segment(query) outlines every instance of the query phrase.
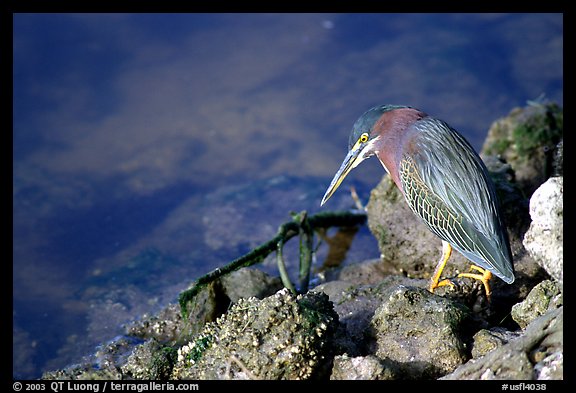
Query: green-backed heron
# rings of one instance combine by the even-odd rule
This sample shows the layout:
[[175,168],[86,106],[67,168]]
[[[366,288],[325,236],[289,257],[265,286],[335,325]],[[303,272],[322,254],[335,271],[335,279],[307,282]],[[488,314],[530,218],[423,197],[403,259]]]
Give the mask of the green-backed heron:
[[479,156],[461,134],[445,122],[409,106],[383,105],[368,110],[355,123],[349,139],[349,151],[322,199],[322,205],[329,199],[350,171],[368,158],[375,154],[401,192],[410,208],[443,243],[442,256],[431,278],[429,289],[432,293],[436,287],[453,284],[449,279],[440,280],[442,272],[454,248],[475,264],[471,267],[478,272],[460,273],[457,277],[468,277],[480,280],[483,284],[488,298],[490,293],[489,281],[493,273],[508,284],[514,282],[514,272],[510,247],[506,229],[503,222],[494,186],[490,178],[486,167]]

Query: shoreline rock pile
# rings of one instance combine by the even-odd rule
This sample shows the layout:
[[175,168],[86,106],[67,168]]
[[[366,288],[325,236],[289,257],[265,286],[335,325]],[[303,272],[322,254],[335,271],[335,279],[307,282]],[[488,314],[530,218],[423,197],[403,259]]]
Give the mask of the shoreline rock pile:
[[[296,296],[281,288],[278,281],[255,269],[242,269],[210,286],[199,295],[189,318],[184,320],[176,304],[169,305],[160,313],[135,322],[126,328],[126,335],[102,346],[88,361],[64,369],[45,373],[44,379],[369,379],[377,380],[408,379],[563,379],[563,218],[562,109],[552,103],[540,103],[513,110],[508,117],[496,121],[491,128],[481,153],[495,181],[508,227],[515,264],[516,280],[511,286],[497,279],[492,280],[493,295],[490,303],[486,301],[481,286],[472,279],[454,279],[457,288],[441,287],[433,294],[427,291],[428,279],[440,254],[441,243],[413,216],[386,175],[372,193],[367,207],[369,228],[378,241],[382,258],[352,264],[327,272],[324,281],[306,294]],[[469,269],[470,262],[455,254],[444,274],[451,277]]]

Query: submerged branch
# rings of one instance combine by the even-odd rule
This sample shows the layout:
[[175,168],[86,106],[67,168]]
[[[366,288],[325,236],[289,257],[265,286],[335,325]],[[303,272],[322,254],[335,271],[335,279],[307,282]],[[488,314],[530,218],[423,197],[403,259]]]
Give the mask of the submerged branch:
[[[205,286],[225,275],[244,267],[249,267],[262,262],[269,254],[275,251],[280,251],[279,258],[281,258],[281,248],[290,239],[297,235],[304,235],[305,240],[300,247],[310,247],[310,239],[314,230],[322,228],[363,225],[366,220],[366,213],[355,211],[339,211],[337,212],[322,212],[308,217],[306,212],[298,213],[293,215],[293,220],[285,223],[280,226],[275,237],[248,253],[236,259],[224,266],[216,269],[199,278],[192,287],[182,292],[179,297],[179,302],[183,316],[187,318],[188,314],[187,306]],[[289,280],[284,269],[280,268],[281,276],[285,287]],[[301,261],[300,278],[307,275],[302,270],[303,266]],[[312,253],[311,249],[303,252],[306,257]],[[307,270],[311,269],[307,260]],[[294,291],[293,285],[290,289]],[[279,264],[284,262],[279,260]]]

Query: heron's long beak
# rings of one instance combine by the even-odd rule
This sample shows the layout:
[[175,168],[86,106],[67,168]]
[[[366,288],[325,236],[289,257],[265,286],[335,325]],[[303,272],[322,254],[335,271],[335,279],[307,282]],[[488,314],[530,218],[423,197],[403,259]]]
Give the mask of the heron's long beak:
[[366,157],[362,153],[364,149],[362,147],[359,143],[356,143],[353,148],[349,151],[341,165],[339,169],[332,180],[330,185],[327,190],[321,202],[321,206],[329,199],[340,185],[349,172],[363,161]]

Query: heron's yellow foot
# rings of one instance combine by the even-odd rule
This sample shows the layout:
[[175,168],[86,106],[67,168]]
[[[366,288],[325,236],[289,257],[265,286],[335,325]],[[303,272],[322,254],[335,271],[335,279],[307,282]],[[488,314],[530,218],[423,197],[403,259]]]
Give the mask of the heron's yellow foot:
[[[440,281],[441,274],[452,252],[452,248],[449,243],[442,241],[443,247],[442,257],[439,261],[431,278],[429,287],[429,291],[433,293],[436,288],[448,285],[454,287],[455,285],[448,279],[444,279]],[[471,265],[471,270],[475,270],[480,273],[462,273],[458,274],[457,278],[463,277],[472,278],[481,281],[484,287],[486,295],[488,301],[490,301],[491,292],[489,284],[489,280],[491,279],[492,275],[490,271],[482,268],[475,265]]]
[[430,292],[433,292],[434,289],[440,287],[444,286],[449,285],[453,288],[455,288],[455,284],[449,279],[443,279],[442,281],[435,283],[434,287],[431,282],[430,288]]
[[482,282],[485,290],[486,296],[488,301],[490,301],[491,292],[489,284],[489,280],[492,278],[492,274],[489,270],[473,265],[472,265],[470,270],[476,270],[481,273],[461,273],[456,277],[466,277],[476,279]]
[[447,262],[450,257],[452,252],[452,248],[448,242],[442,241],[443,249],[442,256],[437,265],[433,274],[431,278],[429,287],[429,291],[433,293],[435,288],[447,285],[454,287],[454,284],[450,280],[446,279],[440,281],[441,274]]

